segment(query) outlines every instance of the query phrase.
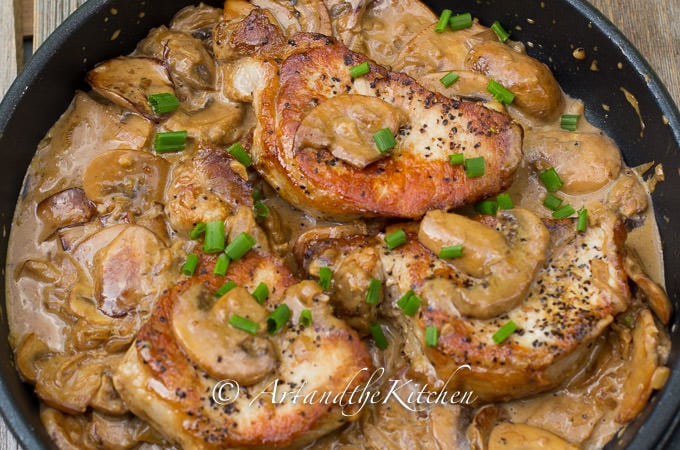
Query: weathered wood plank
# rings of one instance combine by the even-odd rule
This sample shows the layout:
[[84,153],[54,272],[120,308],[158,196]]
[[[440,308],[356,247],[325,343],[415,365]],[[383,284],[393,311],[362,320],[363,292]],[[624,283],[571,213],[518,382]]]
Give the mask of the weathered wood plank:
[[21,5],[20,0],[0,1],[0,98],[2,98],[16,76],[19,64],[23,57],[22,49],[21,24]]
[[34,0],[33,49],[36,50],[60,23],[78,7],[83,4],[86,0]]

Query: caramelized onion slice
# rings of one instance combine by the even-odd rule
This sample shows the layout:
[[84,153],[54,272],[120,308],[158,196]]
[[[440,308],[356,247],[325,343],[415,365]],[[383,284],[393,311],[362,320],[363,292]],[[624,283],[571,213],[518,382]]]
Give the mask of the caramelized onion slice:
[[489,438],[488,446],[488,450],[578,450],[579,447],[568,442],[554,434],[548,431],[528,425],[522,424],[502,423],[494,427]]

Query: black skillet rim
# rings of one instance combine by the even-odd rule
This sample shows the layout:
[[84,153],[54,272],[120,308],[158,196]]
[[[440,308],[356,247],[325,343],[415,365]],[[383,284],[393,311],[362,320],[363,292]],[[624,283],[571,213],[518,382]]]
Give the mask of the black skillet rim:
[[[45,68],[60,49],[93,16],[111,18],[109,26],[113,31],[116,25],[115,17],[107,15],[112,5],[123,3],[107,0],[89,0],[61,25],[41,47],[8,91],[0,107],[0,143],[5,144],[5,137],[13,124],[11,118],[22,107],[22,100],[29,87],[41,82],[45,74]],[[612,43],[620,49],[624,61],[632,67],[638,76],[646,78],[647,91],[652,95],[655,104],[668,120],[674,143],[673,156],[677,156],[677,150],[680,146],[680,113],[667,91],[647,62],[620,31],[596,9],[584,0],[564,0],[576,13],[587,20]],[[35,416],[35,404],[29,389],[19,381],[10,358],[11,352],[7,341],[3,338],[0,347],[7,355],[7,360],[1,363],[3,375],[0,379],[0,408],[7,424],[24,448],[37,449],[55,448],[53,444],[46,442],[47,434]],[[668,448],[673,447],[672,437],[680,421],[680,416],[676,416],[680,402],[680,358],[674,350],[675,362],[672,374],[666,388],[654,398],[654,409],[645,413],[646,417],[643,426],[630,427],[622,439],[628,443],[627,449]],[[23,173],[19,173],[0,187],[3,197],[3,208],[11,203],[11,211],[18,193]],[[143,21],[148,23],[147,29],[170,18],[167,11],[152,11]],[[7,336],[6,308],[3,301],[0,307],[0,335]],[[128,43],[124,39],[110,45],[110,53],[116,46],[130,50],[138,39],[131,37]],[[6,163],[13,166],[17,164],[25,171],[27,155],[10,158]],[[6,259],[7,232],[5,228],[0,249],[0,258]],[[11,215],[4,211],[1,215],[5,224],[11,223]],[[66,105],[56,105],[56,116],[65,109]],[[444,2],[429,1],[434,10]],[[677,292],[670,292],[677,309]],[[672,268],[666,262],[666,273],[667,279]],[[477,4],[493,4],[494,1],[478,1]],[[8,151],[1,146],[5,158]],[[1,279],[2,289],[4,296],[4,279]],[[87,65],[87,61],[82,61],[81,68]],[[37,134],[44,135],[46,129]],[[673,321],[677,325],[677,314]],[[87,53],[84,44],[82,52]]]

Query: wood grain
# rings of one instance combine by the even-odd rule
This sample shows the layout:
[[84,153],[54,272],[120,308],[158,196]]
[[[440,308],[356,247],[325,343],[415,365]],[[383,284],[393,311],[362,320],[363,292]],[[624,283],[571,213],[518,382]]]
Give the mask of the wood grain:
[[[680,0],[590,0],[593,5],[601,11],[623,32],[649,62],[669,91],[676,104],[680,106],[680,29],[677,25],[677,19],[680,15]],[[33,17],[33,27],[25,23],[22,29],[22,9],[20,0],[0,0],[0,98],[3,96],[12,80],[16,76],[17,64],[21,59],[21,35],[34,34],[35,49],[67,15],[85,0],[23,0],[23,21],[27,22]],[[0,450],[20,450],[14,438],[0,420]]]

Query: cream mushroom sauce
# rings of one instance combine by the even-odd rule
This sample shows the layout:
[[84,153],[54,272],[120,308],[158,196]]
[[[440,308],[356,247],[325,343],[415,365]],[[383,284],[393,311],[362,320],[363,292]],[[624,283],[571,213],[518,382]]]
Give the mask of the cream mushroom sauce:
[[[198,223],[223,221],[229,243],[244,231],[252,237],[256,250],[285,262],[289,274],[283,299],[297,314],[308,305],[329,302],[336,317],[325,320],[356,333],[381,377],[366,388],[387,394],[395,381],[402,388],[385,401],[363,402],[351,416],[276,445],[335,449],[442,448],[505,449],[542,441],[543,448],[601,448],[644,408],[653,391],[663,388],[668,372],[670,303],[663,290],[662,256],[649,192],[643,176],[650,167],[627,168],[615,143],[585,120],[583,103],[564,94],[546,66],[526,55],[521,42],[501,42],[494,32],[476,20],[467,29],[435,32],[438,17],[417,0],[229,1],[220,9],[203,5],[184,8],[168,25],[153,29],[131,54],[100,63],[86,77],[93,91],[76,93],[72,103],[40,143],[28,171],[14,217],[7,268],[9,322],[17,369],[25,381],[35,386],[43,423],[59,448],[161,449],[195,446],[158,426],[154,412],[125,401],[117,372],[159,299],[180,282],[191,279],[180,271],[189,254],[200,252],[200,241],[189,236]],[[469,205],[450,211],[430,210],[420,223],[392,217],[318,217],[292,206],[252,168],[226,151],[236,142],[250,152],[256,120],[253,93],[264,75],[249,68],[257,54],[236,57],[226,29],[259,8],[287,40],[302,31],[332,35],[349,48],[394,71],[403,72],[430,90],[455,99],[464,98],[511,117],[523,130],[523,158],[507,191],[516,208],[484,219]],[[579,350],[568,377],[538,388],[518,385],[513,393],[471,390],[457,402],[406,402],[420,390],[447,390],[435,372],[444,364],[419,344],[417,323],[393,311],[401,283],[384,265],[400,266],[399,255],[385,251],[383,236],[403,226],[423,254],[460,241],[468,253],[458,260],[437,261],[416,277],[428,278],[419,314],[451,314],[487,325],[535,295],[537,276],[543,281],[552,252],[573,235],[574,221],[551,222],[552,211],[543,205],[548,191],[538,175],[553,167],[563,183],[555,195],[578,210],[585,207],[592,229],[628,231],[616,251],[629,280],[592,341]],[[205,299],[198,284],[181,293],[172,313],[174,336],[184,354],[208,375],[255,386],[277,369],[280,344],[263,334],[251,337],[225,323],[234,310],[263,323],[274,304],[241,306],[252,297],[243,286],[217,300]],[[303,120],[297,145],[331,151],[338,161],[361,169],[391,156],[374,151],[370,137],[382,127],[394,134],[409,121],[398,108],[371,96],[364,106],[359,95],[326,102]],[[495,287],[482,283],[470,291],[436,278],[440,266],[473,279],[512,283]],[[155,134],[182,130],[188,133],[184,150],[165,153],[154,152]],[[149,94],[173,94],[181,104],[175,112],[156,113],[147,102]],[[491,78],[515,93],[515,101],[507,105],[496,101],[486,88]],[[324,265],[333,265],[332,282],[325,292],[308,284]],[[378,306],[365,303],[370,279],[385,284]],[[388,348],[380,349],[370,331],[375,322],[382,324]],[[576,132],[560,128],[562,114],[579,115]],[[566,270],[564,287],[589,282]],[[602,232],[604,246],[614,246],[622,234]],[[454,70],[459,81],[445,87],[439,79]],[[605,270],[614,278],[618,269],[605,264]],[[331,243],[345,236],[344,247]]]

